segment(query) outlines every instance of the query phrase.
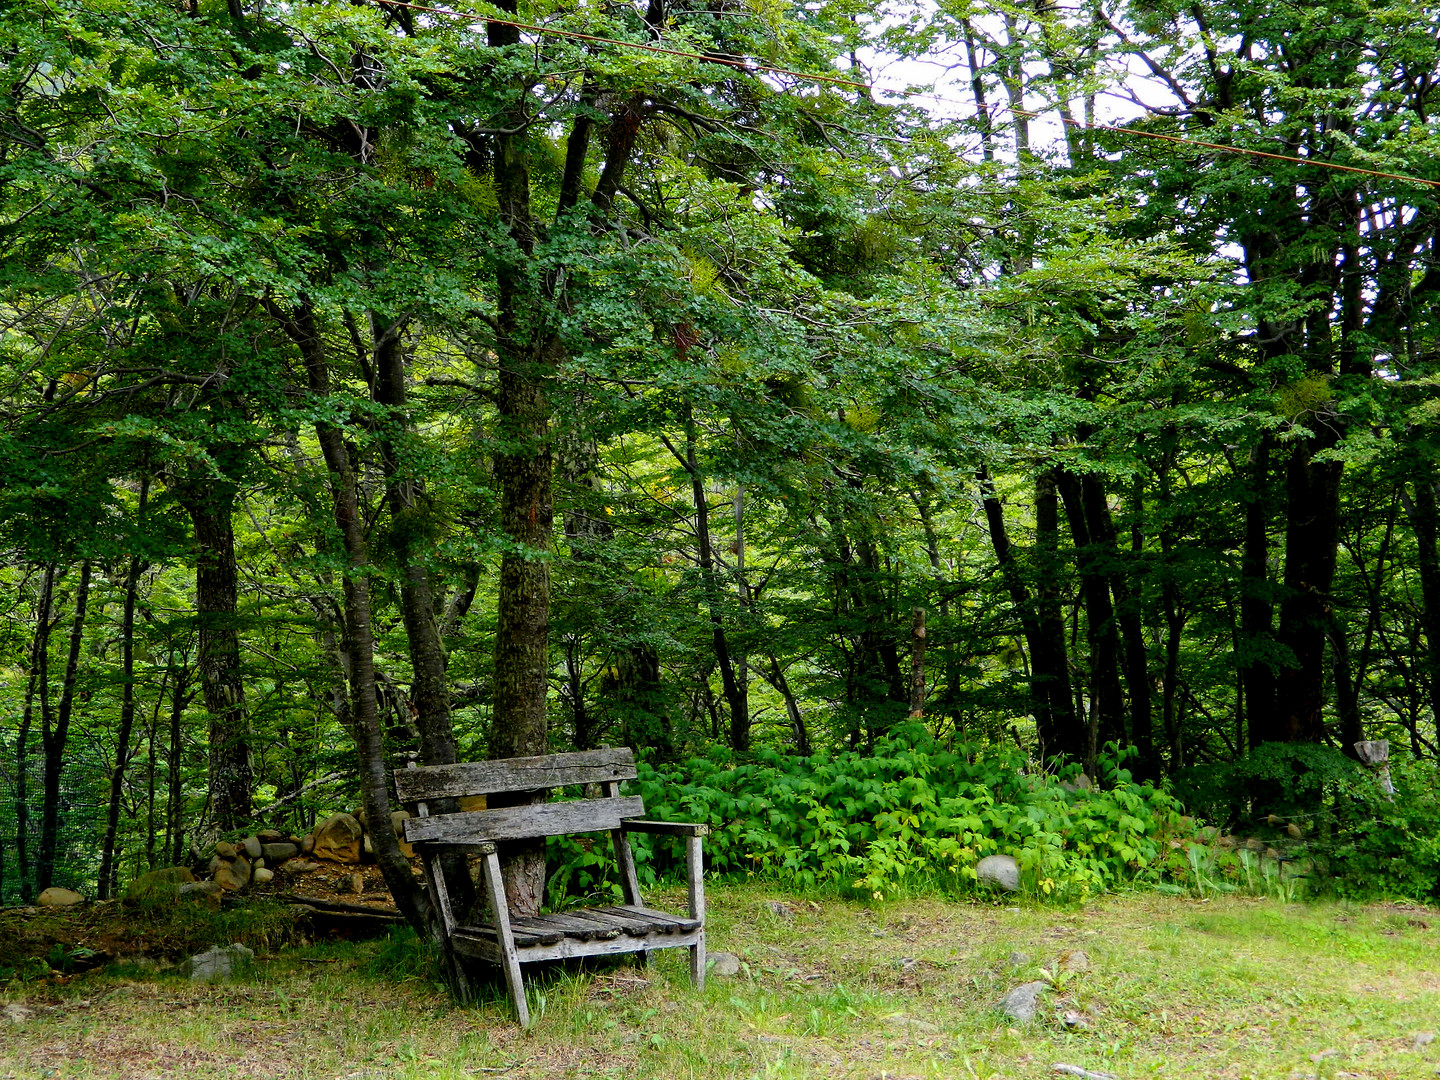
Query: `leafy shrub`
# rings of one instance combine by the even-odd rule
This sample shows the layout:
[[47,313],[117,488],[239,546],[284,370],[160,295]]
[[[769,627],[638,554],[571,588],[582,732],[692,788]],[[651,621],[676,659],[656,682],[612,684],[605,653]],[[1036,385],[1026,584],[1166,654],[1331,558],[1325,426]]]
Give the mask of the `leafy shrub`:
[[[712,872],[763,876],[800,888],[837,887],[877,898],[918,891],[967,892],[975,889],[977,861],[991,854],[1011,854],[1021,866],[1022,887],[1033,896],[1076,900],[1129,881],[1158,881],[1165,868],[1169,837],[1180,825],[1180,804],[1154,786],[1134,782],[1114,746],[1096,789],[1068,790],[1063,776],[1026,772],[1027,760],[1019,751],[940,746],[922,725],[906,725],[867,753],[849,751],[800,757],[764,750],[741,762],[722,747],[672,766],[640,765],[637,787],[652,818],[706,822],[713,828],[705,847]],[[608,845],[557,837],[550,850],[552,903],[565,894],[616,892]],[[643,884],[679,868],[678,842],[639,834],[633,837]]]

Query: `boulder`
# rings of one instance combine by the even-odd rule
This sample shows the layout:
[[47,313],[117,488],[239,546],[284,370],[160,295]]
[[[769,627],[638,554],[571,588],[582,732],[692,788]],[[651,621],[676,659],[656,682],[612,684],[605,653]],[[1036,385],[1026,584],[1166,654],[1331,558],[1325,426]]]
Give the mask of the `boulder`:
[[284,868],[287,872],[295,874],[302,874],[314,872],[319,869],[319,864],[315,862],[303,859],[294,859],[288,861],[284,864]]
[[402,809],[393,811],[391,815],[392,828],[396,836],[403,838],[404,834],[404,827],[405,823],[411,816],[408,811]]
[[1019,1023],[1027,1023],[1033,1019],[1038,1009],[1039,996],[1048,988],[1048,983],[1041,981],[1036,981],[1023,984],[1010,991],[995,1007],[1008,1018]]
[[213,880],[180,884],[177,889],[177,893],[180,899],[207,903],[214,907],[219,907],[224,889],[219,882]]
[[276,843],[286,840],[285,834],[279,830],[273,829],[264,829],[255,834],[262,844]]
[[261,842],[258,837],[252,834],[244,839],[242,843],[243,849],[246,855],[252,860],[260,858],[262,854],[262,847]]
[[233,891],[245,887],[251,879],[252,869],[250,862],[243,856],[237,856],[233,861],[223,863],[214,871],[213,880],[219,883],[223,889]]
[[221,858],[228,859],[234,858],[237,853],[237,849],[235,845],[226,841],[221,841],[216,843],[215,848],[215,855]]
[[709,974],[719,977],[733,977],[739,975],[741,968],[741,960],[735,953],[723,952],[711,952],[708,957],[708,966]]
[[976,867],[978,882],[983,885],[991,885],[1010,892],[1018,891],[1020,886],[1019,868],[1014,858],[1007,855],[991,855],[980,860]]
[[69,907],[82,903],[85,899],[83,895],[73,890],[56,886],[51,886],[40,893],[37,901],[40,906],[49,907]]
[[264,867],[258,867],[252,871],[252,882],[256,884],[264,884],[270,882],[274,877],[274,871]]
[[215,946],[186,960],[181,966],[180,973],[197,982],[211,982],[227,978],[247,967],[254,957],[253,951],[242,944],[236,943],[227,947]]
[[314,846],[315,840],[314,834],[307,834],[299,839],[298,846],[299,852],[304,855],[312,854]]
[[318,825],[314,833],[313,853],[315,857],[343,863],[358,863],[361,857],[363,832],[360,823],[353,815],[337,812]]
[[300,853],[297,846],[289,842],[277,841],[263,844],[263,857],[270,863],[279,862],[294,857]]
[[128,885],[125,896],[126,900],[135,900],[147,898],[172,897],[178,895],[178,888],[181,884],[192,883],[196,880],[194,874],[188,867],[177,866],[153,870],[141,875]]

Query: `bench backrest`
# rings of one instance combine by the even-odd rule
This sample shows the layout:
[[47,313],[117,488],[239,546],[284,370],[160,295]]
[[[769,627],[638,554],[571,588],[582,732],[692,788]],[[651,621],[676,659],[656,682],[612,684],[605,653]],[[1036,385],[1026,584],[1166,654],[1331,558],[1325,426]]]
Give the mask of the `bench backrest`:
[[574,785],[604,784],[608,797],[512,806],[502,808],[413,817],[404,826],[407,841],[463,844],[619,829],[624,819],[644,817],[644,803],[639,796],[623,797],[618,794],[618,782],[636,778],[633,750],[620,748],[395,770],[397,798],[404,804],[421,804],[422,815],[428,802],[438,799],[517,792],[536,792]]

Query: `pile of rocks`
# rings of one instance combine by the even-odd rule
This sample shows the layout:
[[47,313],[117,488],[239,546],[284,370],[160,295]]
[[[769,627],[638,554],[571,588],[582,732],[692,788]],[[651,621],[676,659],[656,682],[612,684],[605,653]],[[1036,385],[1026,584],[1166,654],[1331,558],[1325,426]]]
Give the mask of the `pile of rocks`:
[[[217,843],[206,869],[211,883],[226,891],[241,890],[252,884],[263,884],[273,880],[276,870],[282,867],[289,873],[308,873],[320,868],[317,859],[342,864],[357,864],[373,860],[373,846],[363,811],[332,814],[304,836],[287,835],[275,830],[262,830],[235,842],[223,841]],[[390,828],[400,840],[401,851],[408,857],[414,856],[413,848],[403,840],[404,821],[410,816],[406,811],[398,810],[391,814]]]

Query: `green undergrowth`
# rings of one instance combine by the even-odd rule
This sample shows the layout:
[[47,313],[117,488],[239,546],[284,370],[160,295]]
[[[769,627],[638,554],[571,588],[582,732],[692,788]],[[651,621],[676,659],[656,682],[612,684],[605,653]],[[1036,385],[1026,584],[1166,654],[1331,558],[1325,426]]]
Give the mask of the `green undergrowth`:
[[[1156,883],[1185,868],[1180,839],[1195,833],[1177,801],[1163,790],[1134,780],[1113,746],[1093,787],[1076,787],[1074,769],[1059,773],[1033,771],[1019,750],[943,746],[919,725],[911,725],[866,752],[821,753],[806,758],[765,750],[742,762],[722,748],[671,766],[641,764],[636,788],[653,818],[702,822],[712,826],[704,848],[711,873],[763,878],[796,889],[832,889],[875,900],[914,895],[965,895],[978,889],[976,866],[986,855],[1010,855],[1017,860],[1024,894],[1069,903],[1130,883]],[[551,848],[551,898],[616,891],[607,845],[560,837]],[[676,870],[681,855],[677,841],[640,835],[633,838],[642,872],[653,883]]]

